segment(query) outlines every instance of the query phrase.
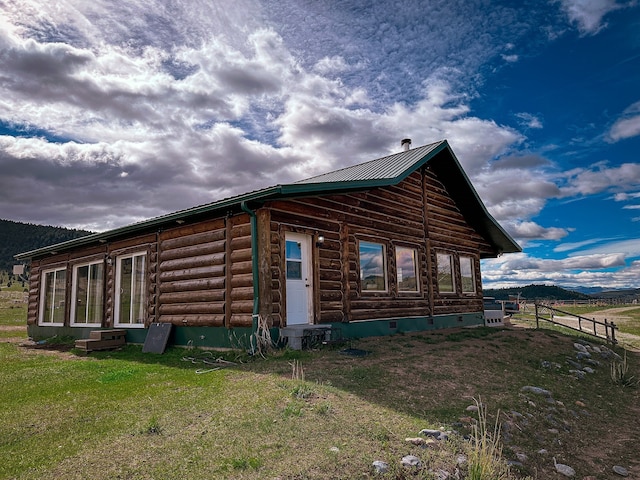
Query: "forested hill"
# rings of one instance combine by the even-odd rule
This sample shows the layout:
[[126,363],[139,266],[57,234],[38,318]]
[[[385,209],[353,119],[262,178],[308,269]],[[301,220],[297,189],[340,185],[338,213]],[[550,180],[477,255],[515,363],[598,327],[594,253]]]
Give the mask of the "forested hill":
[[498,289],[483,289],[483,295],[489,297],[493,297],[498,300],[508,300],[510,296],[513,298],[519,295],[521,299],[533,300],[537,299],[556,300],[583,300],[590,299],[590,296],[577,292],[564,289],[556,286],[536,285],[532,285],[522,287]]
[[5,270],[11,272],[16,260],[12,257],[16,254],[59,243],[90,234],[91,232],[57,227],[28,224],[0,219],[0,270]]

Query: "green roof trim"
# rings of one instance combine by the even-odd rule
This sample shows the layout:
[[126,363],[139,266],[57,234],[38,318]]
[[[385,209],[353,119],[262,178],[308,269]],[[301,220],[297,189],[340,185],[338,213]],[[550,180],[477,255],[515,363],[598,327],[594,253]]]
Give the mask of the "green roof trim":
[[518,252],[522,249],[503,229],[488,212],[451,149],[447,140],[438,142],[411,149],[374,160],[288,184],[278,185],[232,197],[215,202],[191,208],[110,230],[89,235],[68,241],[15,255],[16,260],[26,260],[36,257],[59,253],[77,247],[103,243],[129,235],[144,232],[174,224],[179,221],[240,207],[244,203],[260,204],[269,200],[337,192],[357,191],[398,184],[412,173],[429,162],[456,202],[467,221],[483,235],[500,253]]

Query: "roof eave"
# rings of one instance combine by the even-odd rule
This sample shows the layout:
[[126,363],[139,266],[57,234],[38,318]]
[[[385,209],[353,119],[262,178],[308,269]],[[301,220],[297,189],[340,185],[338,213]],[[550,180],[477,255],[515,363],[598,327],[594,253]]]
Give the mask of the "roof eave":
[[103,232],[96,233],[63,242],[14,255],[15,260],[27,260],[48,255],[53,255],[77,247],[104,243],[134,233],[139,233],[174,224],[180,221],[204,214],[227,209],[234,206],[239,205],[243,202],[264,200],[280,195],[282,186],[278,185],[274,187],[212,203],[157,217],[149,220],[136,223]]

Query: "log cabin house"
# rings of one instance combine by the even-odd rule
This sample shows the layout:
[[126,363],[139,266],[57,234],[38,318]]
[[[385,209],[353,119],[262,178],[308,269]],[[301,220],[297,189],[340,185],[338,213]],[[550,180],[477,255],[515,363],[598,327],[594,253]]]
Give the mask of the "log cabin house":
[[143,343],[151,323],[172,323],[171,344],[204,347],[226,347],[246,344],[259,325],[268,325],[273,335],[290,338],[292,347],[299,348],[300,332],[321,328],[329,336],[348,338],[484,324],[480,260],[521,249],[488,213],[446,140],[411,149],[405,144],[402,152],[293,183],[271,187],[17,255],[16,259],[30,263],[30,285],[27,323],[29,335],[36,340],[57,335],[87,338],[92,330],[125,328],[127,342]]

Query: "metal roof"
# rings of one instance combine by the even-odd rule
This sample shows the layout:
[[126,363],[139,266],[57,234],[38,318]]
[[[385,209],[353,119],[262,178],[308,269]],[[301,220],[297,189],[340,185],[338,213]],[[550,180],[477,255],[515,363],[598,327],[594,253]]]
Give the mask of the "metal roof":
[[415,171],[417,163],[435,150],[440,149],[447,145],[447,141],[442,141],[419,147],[360,164],[338,170],[296,182],[298,184],[332,183],[339,182],[374,182],[378,180],[393,181],[404,177],[409,173]]
[[367,162],[288,184],[278,185],[232,197],[211,203],[183,210],[107,231],[93,234],[68,241],[15,255],[17,260],[24,260],[49,254],[54,254],[77,247],[101,243],[121,238],[131,234],[139,234],[187,220],[226,211],[250,202],[255,205],[274,199],[362,190],[383,186],[395,185],[428,162],[432,163],[434,168],[465,217],[499,252],[511,252],[522,251],[517,244],[489,214],[445,139],[443,140]]

